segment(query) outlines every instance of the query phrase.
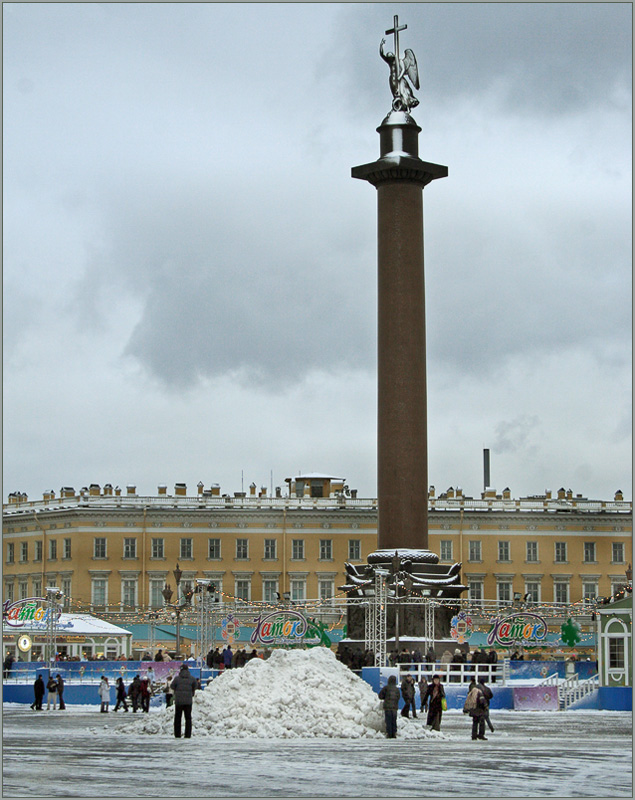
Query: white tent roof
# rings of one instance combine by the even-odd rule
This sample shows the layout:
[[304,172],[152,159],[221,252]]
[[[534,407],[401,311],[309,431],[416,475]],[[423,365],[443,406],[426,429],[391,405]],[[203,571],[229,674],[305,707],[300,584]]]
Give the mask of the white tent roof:
[[[62,613],[56,625],[57,633],[67,633],[80,635],[103,636],[111,636],[132,635],[130,631],[88,614]],[[14,626],[3,623],[3,634],[38,633],[46,632],[47,627],[46,623],[40,623],[29,621],[21,626]]]

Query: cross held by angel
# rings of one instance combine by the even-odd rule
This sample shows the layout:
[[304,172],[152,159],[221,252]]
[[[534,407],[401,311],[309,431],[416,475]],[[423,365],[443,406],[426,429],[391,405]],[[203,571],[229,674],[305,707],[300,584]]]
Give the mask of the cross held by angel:
[[393,33],[395,44],[395,53],[384,51],[385,39],[380,40],[380,56],[389,65],[390,71],[389,83],[393,96],[392,107],[394,111],[402,111],[407,112],[412,108],[418,105],[419,101],[415,98],[410,83],[417,91],[419,87],[418,69],[415,55],[411,49],[406,49],[402,59],[399,52],[399,32],[406,29],[407,25],[399,26],[398,21],[398,16],[394,16],[394,28],[384,32],[388,35]]

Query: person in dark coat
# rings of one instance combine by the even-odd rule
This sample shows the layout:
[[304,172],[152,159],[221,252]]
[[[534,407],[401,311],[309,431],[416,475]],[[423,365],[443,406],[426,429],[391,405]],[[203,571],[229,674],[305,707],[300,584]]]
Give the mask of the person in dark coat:
[[136,674],[129,687],[128,692],[129,697],[130,695],[133,712],[134,713],[138,712],[137,711],[140,696],[141,686],[141,680],[139,674]]
[[224,668],[229,670],[232,666],[233,652],[230,645],[228,644],[222,653]]
[[42,710],[42,704],[45,691],[45,685],[41,674],[37,676],[37,677],[33,685],[34,689],[34,701],[32,705],[31,703],[31,708],[37,711]]
[[428,664],[434,664],[436,661],[436,655],[435,651],[433,647],[430,647],[427,652],[425,657]]
[[193,699],[197,686],[197,681],[190,673],[187,664],[182,664],[179,672],[172,682],[171,687],[174,691],[174,736],[181,739],[181,717],[185,716],[185,725],[184,738],[190,738],[192,731],[192,709]]
[[151,686],[149,681],[147,677],[144,677],[140,683],[140,696],[141,706],[142,712],[149,713],[150,702],[151,692]]
[[397,679],[395,675],[390,675],[388,679],[388,683],[381,689],[378,696],[380,700],[383,700],[384,713],[386,728],[386,738],[396,738],[397,730],[397,714],[400,697],[400,691],[397,685]]
[[47,711],[50,710],[51,701],[53,704],[53,710],[56,710],[57,706],[57,681],[50,675],[47,682],[46,686],[47,690]]
[[127,712],[128,708],[126,697],[126,689],[122,677],[118,677],[116,681],[116,704],[114,708],[115,713],[119,708],[121,706],[123,706],[124,711]]
[[64,681],[60,674],[57,674],[56,677],[58,697],[59,697],[59,710],[65,710],[66,706],[63,698],[64,688]]
[[431,682],[428,686],[424,702],[427,702],[429,709],[427,719],[427,725],[439,732],[441,723],[443,710],[442,707],[442,701],[445,697],[445,691],[438,674],[434,674]]
[[400,714],[405,717],[409,716],[410,707],[412,710],[412,717],[416,719],[415,688],[414,677],[410,674],[406,674],[403,679],[401,685],[401,693],[404,701],[404,705]]
[[8,652],[3,662],[3,676],[6,680],[8,677],[15,659],[13,654],[10,652]]
[[479,678],[478,682],[475,686],[477,693],[476,703],[474,707],[470,709],[468,713],[472,718],[472,732],[471,736],[472,740],[486,740],[485,733],[485,724],[489,714],[489,701],[493,695],[492,691],[485,683],[485,678]]

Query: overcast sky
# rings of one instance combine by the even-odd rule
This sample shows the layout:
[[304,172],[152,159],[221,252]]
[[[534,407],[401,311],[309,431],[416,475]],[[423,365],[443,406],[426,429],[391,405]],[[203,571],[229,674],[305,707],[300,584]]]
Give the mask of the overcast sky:
[[631,498],[631,3],[409,4],[4,3],[3,7],[4,221],[4,459],[3,496],[18,490],[37,500],[45,490],[110,483],[153,495],[159,483],[185,482],[193,495],[199,480],[233,494],[253,482],[269,490],[301,471],[339,475],[362,496],[376,496],[376,190],[350,176],[351,167],[379,157],[377,127],[391,107],[388,70],[377,49],[395,14],[408,26],[399,43],[414,50],[420,71],[420,156],[449,167],[449,177],[425,188],[426,305],[428,349],[429,479],[439,493],[454,485],[477,497],[483,489],[483,448],[491,450],[491,485],[520,497],[565,488],[595,499],[611,499],[618,488]]

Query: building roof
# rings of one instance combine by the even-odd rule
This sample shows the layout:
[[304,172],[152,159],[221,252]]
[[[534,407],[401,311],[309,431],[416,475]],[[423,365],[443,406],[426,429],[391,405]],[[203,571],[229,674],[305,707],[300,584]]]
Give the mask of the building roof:
[[[88,614],[68,613],[62,613],[56,627],[57,633],[97,636],[113,636],[132,635],[130,631]],[[9,634],[14,633],[17,637],[22,633],[41,633],[47,630],[46,622],[40,623],[29,621],[19,627],[3,623],[3,634]]]

